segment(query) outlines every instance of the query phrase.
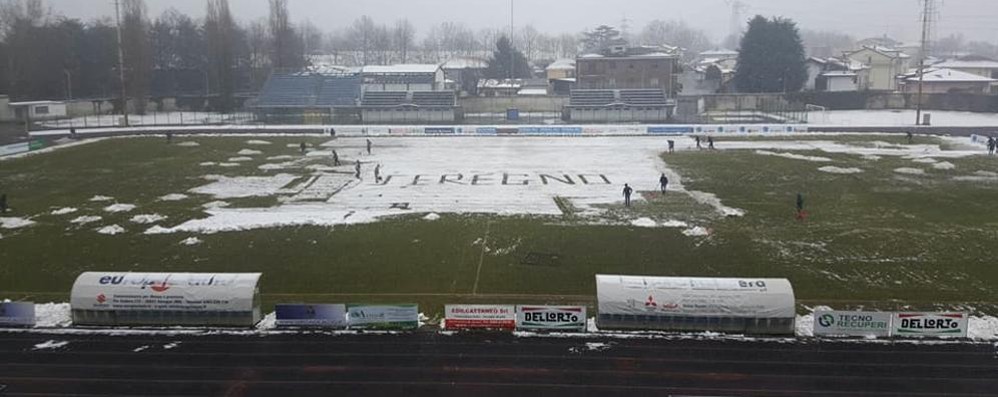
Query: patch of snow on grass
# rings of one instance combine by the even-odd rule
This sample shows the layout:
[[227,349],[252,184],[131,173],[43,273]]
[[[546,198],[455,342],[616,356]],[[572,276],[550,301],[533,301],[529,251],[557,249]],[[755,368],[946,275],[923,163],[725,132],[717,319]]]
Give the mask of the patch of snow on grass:
[[204,242],[200,239],[196,237],[190,237],[180,242],[181,245],[190,246],[198,245]]
[[242,157],[233,157],[228,159],[227,161],[231,163],[252,161],[254,159],[250,157],[240,156]]
[[262,151],[249,149],[243,149],[236,153],[241,156],[250,156],[259,155],[263,153]]
[[197,147],[201,145],[197,142],[191,141],[186,141],[184,142],[178,143],[177,146],[184,147]]
[[740,209],[725,206],[715,194],[691,190],[687,193],[698,202],[704,204],[714,207],[717,212],[726,217],[741,217],[745,215],[745,211]]
[[956,168],[956,167],[953,163],[947,162],[939,162],[934,164],[933,163],[933,168],[939,170],[952,170]]
[[163,196],[158,199],[161,201],[181,201],[189,198],[189,196],[184,194],[174,193],[175,194],[170,194]]
[[265,158],[268,160],[288,160],[295,159],[295,156],[287,155],[277,155],[279,156],[273,156]]
[[82,225],[95,222],[102,220],[102,217],[98,216],[80,216],[70,221],[70,223]]
[[271,330],[276,329],[276,313],[272,312],[266,314],[256,326],[256,330]]
[[229,207],[230,203],[223,201],[211,201],[213,202],[206,203],[202,205],[202,208],[208,209],[212,209]]
[[293,181],[298,177],[288,174],[275,174],[277,175],[262,177],[222,177],[212,183],[189,190],[194,193],[210,195],[220,199],[271,196],[277,194],[279,190]]
[[103,202],[112,201],[115,199],[112,197],[104,196],[100,195],[96,195],[89,199],[90,202]]
[[131,218],[131,223],[142,224],[151,224],[159,222],[163,220],[167,219],[167,217],[162,215],[156,214],[145,214],[141,215],[137,215]]
[[246,144],[251,145],[271,145],[272,143],[268,141],[262,140],[250,140],[246,142]]
[[829,158],[824,157],[812,156],[808,156],[785,152],[776,152],[761,150],[757,150],[755,153],[757,154],[771,156],[781,157],[791,159],[801,160],[813,162],[832,162],[833,160]]
[[238,167],[241,165],[238,163],[231,163],[227,162],[225,163],[219,163],[218,166],[226,168],[231,168]]
[[174,342],[164,345],[163,344],[163,349],[166,350],[170,350],[175,348],[179,346],[182,342],[180,341],[174,341]]
[[116,213],[129,212],[135,209],[137,207],[132,204],[114,204],[104,208],[104,211],[110,213]]
[[33,225],[37,222],[25,218],[7,217],[0,217],[0,228],[7,229],[17,229]]
[[686,228],[689,226],[686,222],[675,220],[670,220],[664,222],[660,224],[661,227],[672,228]]
[[914,175],[924,175],[925,171],[923,169],[903,167],[902,168],[898,168],[893,171],[896,173]]
[[817,170],[828,173],[839,174],[854,174],[861,173],[864,171],[857,168],[844,168],[833,166],[825,166],[827,167],[822,167]]
[[148,349],[151,347],[148,345],[143,345],[132,350],[132,351],[137,353]]
[[692,237],[696,237],[707,236],[710,234],[709,230],[703,227],[699,226],[695,226],[695,227],[684,230],[682,233],[687,236]]
[[429,213],[423,217],[424,220],[431,221],[435,221],[440,219],[440,215],[435,213]]
[[937,163],[937,160],[936,160],[932,158],[914,158],[916,159],[912,159],[912,162],[923,164],[932,164]]
[[203,162],[199,164],[199,165],[203,167],[214,166],[218,164],[215,162]]
[[41,350],[56,349],[64,347],[68,345],[70,341],[60,341],[50,340],[45,342],[34,345],[33,350]]
[[124,228],[118,225],[111,225],[96,229],[97,233],[107,235],[115,235],[125,233],[126,231]]
[[882,157],[881,156],[873,155],[865,155],[861,157],[863,160],[874,161],[878,161],[882,159]]
[[989,171],[985,171],[981,170],[975,172],[975,175],[980,176],[989,177],[993,177],[998,178],[998,173]]
[[50,213],[53,215],[64,215],[74,213],[78,211],[78,208],[66,207],[65,208],[61,208],[53,211]]
[[654,220],[644,217],[631,221],[631,225],[637,227],[653,228],[657,226],[657,224]]

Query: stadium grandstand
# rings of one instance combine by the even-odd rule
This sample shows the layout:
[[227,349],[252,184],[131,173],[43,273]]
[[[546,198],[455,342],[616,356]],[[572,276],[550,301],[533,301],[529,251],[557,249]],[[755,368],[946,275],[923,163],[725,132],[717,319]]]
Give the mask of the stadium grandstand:
[[361,102],[361,118],[364,123],[373,124],[390,124],[413,123],[426,124],[451,123],[456,120],[457,106],[455,93],[451,91],[366,91]]
[[676,102],[667,98],[665,91],[661,89],[623,89],[619,90],[583,89],[581,90],[572,90],[569,103],[565,108],[569,122],[587,122],[591,123],[612,122],[668,122]]
[[327,124],[335,122],[352,122],[357,120],[357,110],[361,95],[361,77],[355,74],[326,74],[296,73],[294,74],[274,74],[266,82],[255,102],[251,105],[259,120],[269,123],[294,124]]

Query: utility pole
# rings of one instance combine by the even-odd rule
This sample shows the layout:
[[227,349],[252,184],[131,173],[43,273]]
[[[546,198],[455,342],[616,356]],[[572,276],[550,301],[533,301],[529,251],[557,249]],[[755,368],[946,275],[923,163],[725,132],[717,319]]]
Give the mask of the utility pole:
[[935,0],[922,0],[924,6],[922,18],[922,31],[920,56],[918,72],[919,76],[918,87],[918,94],[916,102],[916,126],[922,125],[922,106],[924,91],[924,85],[925,64],[930,48],[931,29],[935,12]]
[[510,82],[509,80],[510,87],[512,90],[515,76],[515,50],[514,39],[515,35],[514,24],[514,0],[510,0],[510,38],[509,36],[510,44],[510,66],[509,74]]
[[739,0],[725,0],[727,4],[731,7],[730,31],[730,35],[736,40],[738,40],[742,31],[742,27],[744,22],[742,19],[742,12],[748,9],[748,5]]
[[114,0],[116,16],[118,53],[118,61],[119,75],[121,90],[122,108],[124,127],[129,127],[128,111],[127,106],[127,92],[125,82],[124,59],[124,54],[122,38],[122,34],[120,12],[120,0]]

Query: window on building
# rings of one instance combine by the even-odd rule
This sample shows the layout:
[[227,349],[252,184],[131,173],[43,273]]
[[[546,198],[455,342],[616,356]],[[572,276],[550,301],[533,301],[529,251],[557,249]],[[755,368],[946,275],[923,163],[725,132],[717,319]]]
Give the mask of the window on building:
[[49,107],[47,106],[38,106],[36,107],[35,108],[35,113],[38,114],[49,114]]
[[649,84],[652,86],[657,86],[661,83],[660,82],[658,78],[652,78],[649,80]]

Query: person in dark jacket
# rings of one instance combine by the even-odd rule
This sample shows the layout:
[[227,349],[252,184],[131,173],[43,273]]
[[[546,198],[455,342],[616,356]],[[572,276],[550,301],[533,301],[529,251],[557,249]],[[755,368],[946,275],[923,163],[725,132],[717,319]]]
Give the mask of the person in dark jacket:
[[372,143],[370,139],[368,139],[366,140],[367,150],[367,154],[370,155],[372,151]]
[[713,150],[715,149],[714,144],[714,140],[712,136],[708,136],[707,138],[708,142],[708,149]]
[[301,142],[299,146],[301,154],[305,154],[307,146],[305,142]]
[[664,173],[660,176],[659,180],[662,194],[666,194],[668,183],[669,185],[669,180],[665,174]]
[[341,165],[337,151],[335,150],[336,149],[332,150],[332,155],[334,163],[334,166],[339,166]]
[[701,139],[699,136],[694,136],[695,140],[696,146],[698,150],[702,150]]
[[625,201],[625,205],[626,207],[630,207],[631,203],[631,196],[633,192],[633,189],[627,184],[625,184],[623,191],[623,193]]
[[361,162],[358,160],[355,165],[355,177],[359,179],[361,176]]
[[668,140],[668,152],[670,153],[674,153],[675,149],[675,141],[673,140]]
[[796,202],[796,207],[797,213],[796,218],[799,220],[803,220],[806,216],[804,209],[804,197],[802,193],[797,193]]

